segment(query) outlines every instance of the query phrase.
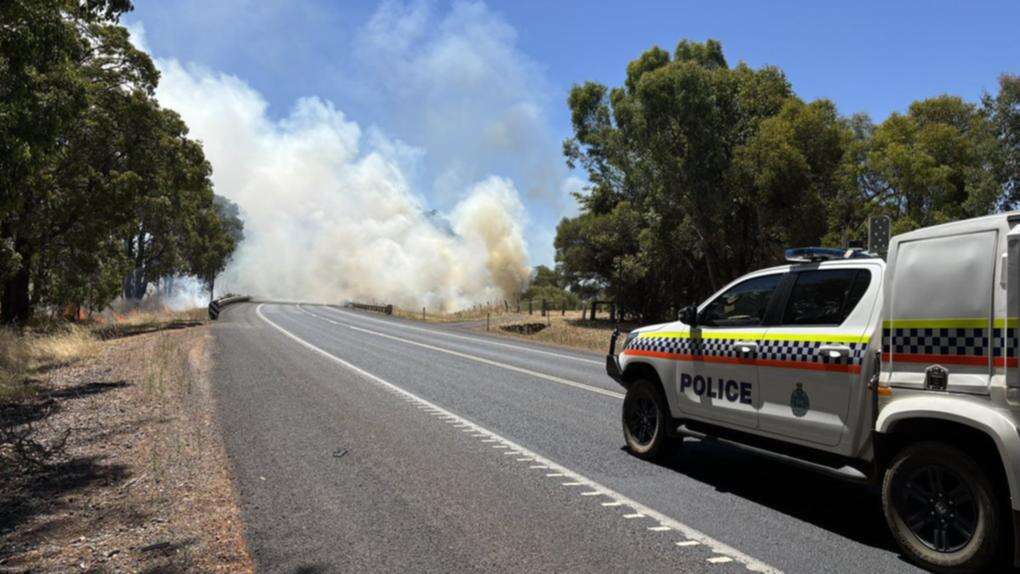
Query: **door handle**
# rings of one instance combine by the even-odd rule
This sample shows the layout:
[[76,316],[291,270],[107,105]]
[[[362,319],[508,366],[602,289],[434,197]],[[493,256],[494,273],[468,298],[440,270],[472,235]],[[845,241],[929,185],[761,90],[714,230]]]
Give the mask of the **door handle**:
[[731,346],[731,350],[735,351],[739,354],[745,354],[743,355],[751,354],[757,352],[758,346],[758,342],[737,341],[739,342],[734,342]]
[[822,345],[816,350],[817,354],[830,358],[848,357],[852,351],[847,345]]

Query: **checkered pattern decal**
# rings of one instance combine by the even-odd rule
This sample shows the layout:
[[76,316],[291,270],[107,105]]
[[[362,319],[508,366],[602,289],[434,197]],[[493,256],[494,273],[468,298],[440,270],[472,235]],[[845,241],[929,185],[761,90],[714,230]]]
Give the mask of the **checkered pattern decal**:
[[[836,343],[851,348],[850,356],[836,358],[820,355],[817,348],[829,343],[818,341],[763,340],[759,344],[755,359],[764,360],[841,365],[860,365],[867,348],[867,343]],[[644,351],[712,357],[740,357],[732,348],[733,343],[743,339],[696,339],[672,337],[657,337],[653,336],[635,338],[629,346],[628,350]]]
[[851,351],[849,355],[834,358],[817,353],[820,347],[830,343],[811,341],[774,341],[766,340],[759,344],[758,358],[768,360],[844,365],[860,365],[867,347],[867,343],[837,343],[849,347]]
[[737,339],[699,339],[693,340],[688,338],[666,337],[639,337],[631,342],[627,350],[637,350],[658,352],[687,355],[697,355],[723,357],[738,357],[737,353],[732,348],[733,343],[737,342]]
[[988,337],[986,328],[936,328],[883,328],[882,348],[900,354],[962,356],[979,357],[987,356],[990,347],[994,358],[1002,357],[1005,349],[1006,358],[1014,358],[1017,344],[1017,329],[1013,327],[999,328],[992,329],[992,337]]
[[1012,326],[1007,328],[997,328],[993,329],[993,339],[994,343],[993,352],[993,356],[998,358],[1003,356],[1003,350],[1005,349],[1007,359],[1013,359],[1016,357],[1017,337],[1017,329]]

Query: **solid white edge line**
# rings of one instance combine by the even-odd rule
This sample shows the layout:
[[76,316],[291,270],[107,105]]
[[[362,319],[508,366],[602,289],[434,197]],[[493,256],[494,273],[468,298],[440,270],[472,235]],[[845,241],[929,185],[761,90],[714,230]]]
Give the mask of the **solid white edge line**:
[[484,337],[475,337],[451,333],[440,329],[431,329],[413,326],[394,321],[388,321],[366,316],[329,306],[325,306],[329,309],[343,315],[355,317],[373,322],[387,325],[402,329],[418,331],[430,334],[439,334],[447,337],[460,339],[535,353],[598,365],[605,365],[602,361],[553,352],[499,341],[491,341]]
[[770,574],[782,574],[782,571],[750,556],[689,526],[678,521],[565,467],[506,438],[375,375],[308,342],[288,331],[265,316],[262,312],[263,304],[258,304],[255,310],[258,317],[278,331],[301,345],[343,366],[357,374],[384,387],[402,396],[411,398],[419,403],[431,406],[438,411],[458,418],[504,443],[504,448],[512,448],[533,457],[538,462],[545,464],[577,482],[602,491],[605,495],[623,503],[634,509],[637,514],[650,517],[662,525],[678,531],[688,539],[697,541],[709,547],[713,553],[726,556],[743,564],[748,570]]
[[504,369],[514,371],[560,384],[577,388],[619,399],[625,398],[624,394],[531,370],[469,354],[379,332],[334,320],[312,313],[298,306],[298,309],[311,316],[323,321],[357,331],[448,354]]

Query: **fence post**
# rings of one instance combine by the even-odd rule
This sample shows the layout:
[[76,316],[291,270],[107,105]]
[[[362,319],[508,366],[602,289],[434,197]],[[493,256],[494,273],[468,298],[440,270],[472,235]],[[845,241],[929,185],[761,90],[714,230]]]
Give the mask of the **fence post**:
[[486,331],[489,331],[490,329],[490,313],[487,313],[486,318]]
[[426,308],[427,307],[423,306],[422,311],[422,321],[425,322],[426,320]]
[[533,300],[531,299],[529,299],[528,304],[528,311],[529,315],[532,315],[533,313],[533,304],[532,306]]

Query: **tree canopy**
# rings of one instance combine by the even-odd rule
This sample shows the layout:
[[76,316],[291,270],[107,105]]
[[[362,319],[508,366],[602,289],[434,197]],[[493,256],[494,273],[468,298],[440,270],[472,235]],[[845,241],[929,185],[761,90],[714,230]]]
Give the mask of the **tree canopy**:
[[207,281],[221,269],[236,244],[213,201],[211,170],[199,143],[188,138],[187,126],[175,112],[162,108],[153,96],[160,77],[150,57],[133,46],[126,31],[118,22],[121,15],[133,7],[128,0],[10,0],[0,5],[0,160],[0,323],[24,323],[39,305],[103,308],[118,294],[135,298],[144,295],[149,284],[163,277],[189,273],[202,275]]
[[686,303],[698,300],[740,274],[779,261],[784,247],[820,244],[844,245],[865,235],[868,215],[890,214],[897,232],[952,219],[979,215],[1014,204],[1016,192],[1016,78],[1004,77],[1000,94],[978,106],[947,95],[913,103],[906,114],[894,114],[877,126],[864,116],[843,117],[829,100],[806,102],[797,97],[781,69],[769,66],[753,69],[742,63],[729,67],[719,43],[681,41],[672,54],[655,46],[628,64],[623,86],[610,88],[591,81],[573,87],[568,98],[574,135],[563,144],[568,167],[586,170],[591,186],[578,196],[580,215],[560,221],[555,242],[558,267],[573,290],[598,285],[632,314],[650,318],[667,316]]

